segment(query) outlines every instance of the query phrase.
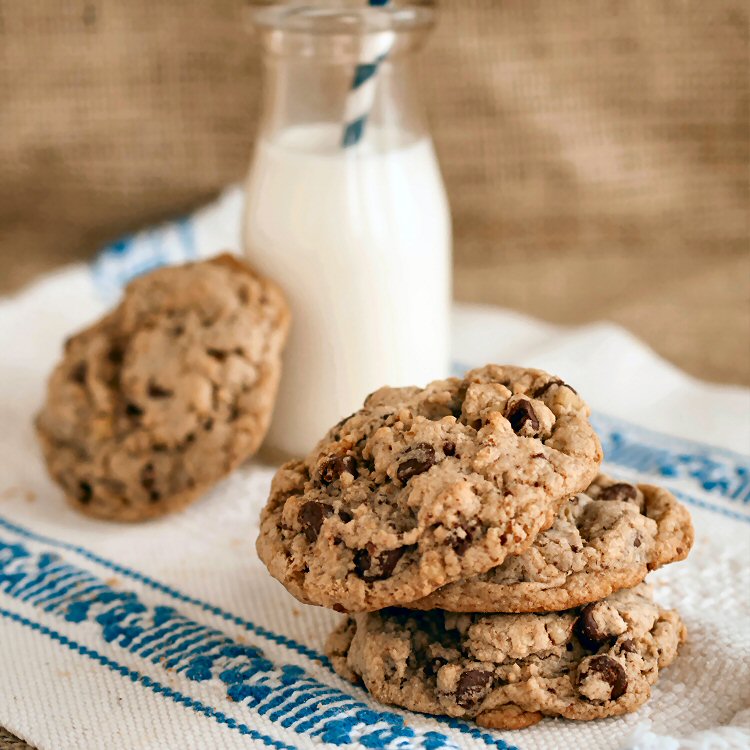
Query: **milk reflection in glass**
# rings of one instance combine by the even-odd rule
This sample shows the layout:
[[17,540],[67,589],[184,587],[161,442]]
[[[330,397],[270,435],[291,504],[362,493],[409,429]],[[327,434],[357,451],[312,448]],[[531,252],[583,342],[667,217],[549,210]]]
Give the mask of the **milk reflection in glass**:
[[354,148],[340,148],[341,129],[333,124],[294,126],[258,144],[247,184],[246,252],[253,265],[280,283],[292,307],[293,325],[284,358],[284,371],[268,443],[289,453],[301,454],[311,449],[328,428],[360,406],[366,395],[380,386],[422,384],[447,374],[451,243],[449,211],[431,141],[427,137],[386,147],[376,130]]

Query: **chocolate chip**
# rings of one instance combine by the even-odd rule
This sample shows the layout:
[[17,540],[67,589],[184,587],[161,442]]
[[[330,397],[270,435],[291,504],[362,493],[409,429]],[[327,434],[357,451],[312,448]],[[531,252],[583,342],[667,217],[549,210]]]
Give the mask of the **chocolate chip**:
[[371,568],[371,557],[369,552],[365,549],[361,549],[354,552],[354,561],[355,569],[360,576],[367,579],[366,573]]
[[456,446],[453,441],[446,441],[442,447],[443,452],[445,456],[452,456],[455,454]]
[[463,556],[467,552],[471,545],[471,537],[470,535],[465,538],[461,539],[457,539],[451,546],[458,556]]
[[153,490],[156,480],[156,475],[154,467],[152,463],[144,465],[140,474],[140,482],[142,487],[146,490]]
[[317,540],[323,521],[333,513],[333,507],[327,504],[314,501],[310,501],[303,504],[298,513],[298,521],[308,542],[313,543]]
[[451,412],[457,421],[461,419],[463,411],[463,403],[466,397],[468,385],[464,384],[459,388],[450,405]]
[[329,484],[338,479],[345,471],[357,478],[356,460],[350,455],[338,456],[334,455],[327,458],[321,465],[319,471],[320,479],[324,484]]
[[642,542],[640,535],[636,533],[633,544],[636,548],[640,547]]
[[491,672],[476,669],[473,669],[463,672],[456,687],[455,700],[458,705],[464,708],[469,708],[476,704],[484,695],[492,681],[493,675]]
[[637,490],[633,485],[625,483],[616,483],[602,490],[599,494],[597,499],[605,501],[628,501],[637,499]]
[[632,653],[637,653],[637,648],[635,642],[631,639],[625,639],[619,644],[621,652]]
[[469,548],[473,539],[472,529],[463,525],[458,528],[461,529],[452,533],[450,539],[451,539],[450,543],[453,550],[459,555],[463,555]]
[[93,494],[92,486],[89,482],[85,481],[79,481],[79,491],[78,498],[81,503],[85,505],[89,503],[92,498]]
[[553,378],[537,388],[531,393],[532,398],[538,398],[548,391],[551,387],[556,385],[559,386],[564,385],[563,381],[557,378]]
[[435,464],[435,449],[431,444],[425,443],[418,443],[405,454],[410,457],[400,463],[397,470],[397,478],[403,483],[408,482],[411,478],[428,470]]
[[131,402],[126,405],[125,411],[128,416],[135,417],[140,417],[143,413],[143,409],[136,404]]
[[171,397],[174,391],[164,388],[155,382],[151,381],[148,386],[147,394],[150,398],[159,399]]
[[113,364],[118,365],[122,363],[124,356],[123,350],[118,347],[114,347],[110,349],[107,355],[107,359]]
[[538,435],[539,427],[539,421],[530,401],[524,399],[520,399],[512,404],[505,415],[515,433],[527,437],[534,437]]
[[582,645],[589,651],[597,651],[602,644],[608,640],[608,634],[600,630],[593,616],[596,605],[596,603],[592,603],[583,607],[574,627],[575,633]]
[[404,547],[383,551],[376,554],[374,545],[368,544],[366,549],[356,550],[354,557],[355,568],[358,574],[366,581],[375,581],[387,578],[392,574],[398,562],[408,548]]
[[87,364],[84,360],[78,363],[77,363],[71,372],[70,378],[75,382],[81,385],[85,385],[86,381],[87,373]]
[[228,354],[227,352],[219,349],[213,348],[209,348],[205,351],[209,356],[215,359],[220,362],[223,362],[227,358]]
[[577,395],[577,391],[559,378],[553,378],[538,388],[531,394],[533,398],[538,398],[548,391],[553,386],[566,387]]
[[353,517],[351,513],[343,509],[338,511],[339,518],[345,523],[347,523],[352,520]]
[[581,679],[594,673],[608,684],[611,689],[609,700],[616,700],[626,692],[627,688],[627,677],[624,669],[618,661],[606,655],[601,655],[592,658],[579,678]]
[[340,429],[350,418],[354,416],[357,412],[354,412],[346,416],[337,422],[333,429],[336,431],[340,430]]
[[334,611],[341,613],[346,613],[347,611],[344,607],[344,606],[338,603],[334,603],[332,607]]

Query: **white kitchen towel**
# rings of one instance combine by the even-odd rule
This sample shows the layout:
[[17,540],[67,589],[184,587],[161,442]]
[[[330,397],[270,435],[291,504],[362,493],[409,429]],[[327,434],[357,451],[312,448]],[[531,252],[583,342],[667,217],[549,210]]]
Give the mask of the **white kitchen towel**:
[[253,551],[260,513],[274,468],[253,460],[184,512],[140,526],[101,522],[83,517],[66,506],[58,488],[47,478],[32,429],[32,419],[43,398],[45,380],[67,335],[99,316],[128,277],[156,264],[206,255],[207,247],[234,246],[238,228],[224,214],[239,215],[236,191],[201,216],[222,227],[214,233],[192,219],[123,242],[109,249],[93,267],[74,266],[44,279],[0,305],[0,724],[43,750],[118,748],[425,748],[556,750],[560,748],[747,748],[750,741],[750,391],[698,382],[666,364],[625,331],[605,323],[567,330],[493,308],[457,307],[454,318],[455,371],[492,361],[541,366],[571,382],[591,404],[606,454],[606,469],[623,479],[659,482],[674,491],[691,509],[698,537],[690,558],[651,575],[659,602],[680,608],[690,636],[675,663],[661,675],[650,702],[634,715],[587,723],[548,719],[523,731],[495,732],[459,720],[428,717],[377,704],[363,691],[338,678],[321,652],[326,635],[339,615],[299,604],[269,576]]

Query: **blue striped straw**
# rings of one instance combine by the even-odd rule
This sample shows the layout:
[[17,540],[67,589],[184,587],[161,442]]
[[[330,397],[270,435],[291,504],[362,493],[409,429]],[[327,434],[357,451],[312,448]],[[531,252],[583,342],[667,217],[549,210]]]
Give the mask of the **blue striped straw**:
[[[361,141],[374,101],[377,83],[377,75],[379,67],[390,51],[395,40],[395,34],[391,31],[384,31],[366,36],[363,42],[358,63],[355,69],[350,91],[347,97],[345,109],[345,124],[342,141],[342,146],[346,148],[355,145]],[[369,0],[369,6],[386,6],[390,0]]]

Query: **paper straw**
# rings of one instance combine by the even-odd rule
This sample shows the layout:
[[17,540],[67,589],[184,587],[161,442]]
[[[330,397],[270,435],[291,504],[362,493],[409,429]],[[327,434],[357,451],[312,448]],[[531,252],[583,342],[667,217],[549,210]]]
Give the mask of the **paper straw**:
[[[378,69],[390,51],[395,41],[395,32],[388,30],[382,32],[367,34],[364,38],[350,91],[346,100],[344,120],[345,124],[342,141],[342,146],[346,148],[359,143],[363,136],[366,123],[373,106],[376,90]],[[389,0],[369,0],[369,6],[386,6]]]

